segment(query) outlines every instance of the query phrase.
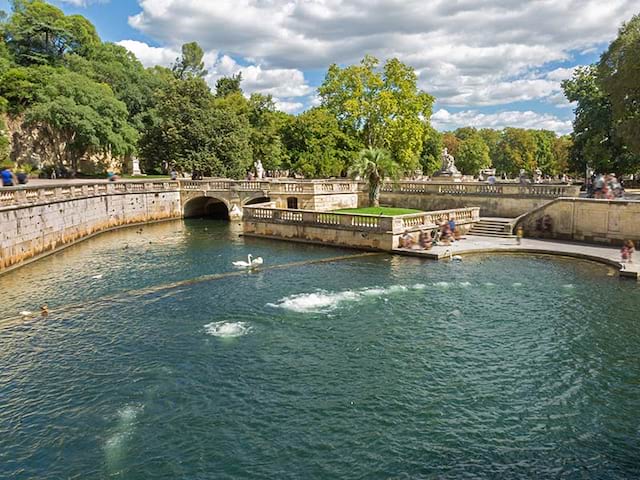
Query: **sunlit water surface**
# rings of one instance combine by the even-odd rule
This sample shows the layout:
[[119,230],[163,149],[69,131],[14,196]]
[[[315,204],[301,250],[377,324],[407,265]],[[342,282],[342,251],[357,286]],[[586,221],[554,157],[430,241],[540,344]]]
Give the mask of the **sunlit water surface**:
[[[1,277],[2,309],[0,316],[0,478],[242,479],[385,478],[630,478],[640,476],[640,291],[636,284],[614,278],[604,266],[546,257],[495,256],[440,263],[380,255],[306,264],[300,262],[353,255],[356,251],[240,238],[237,225],[208,221],[171,222],[108,233]],[[217,274],[235,271],[230,262],[246,258],[248,253],[265,258],[264,271],[226,276]],[[48,318],[20,318],[18,311],[37,311],[44,302],[52,310]]]

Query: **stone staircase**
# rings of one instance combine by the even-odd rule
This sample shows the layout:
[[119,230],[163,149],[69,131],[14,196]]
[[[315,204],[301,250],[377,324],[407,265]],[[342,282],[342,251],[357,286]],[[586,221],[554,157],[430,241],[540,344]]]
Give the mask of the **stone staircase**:
[[511,223],[514,219],[506,218],[484,217],[479,222],[474,224],[468,234],[468,235],[505,238],[513,238]]

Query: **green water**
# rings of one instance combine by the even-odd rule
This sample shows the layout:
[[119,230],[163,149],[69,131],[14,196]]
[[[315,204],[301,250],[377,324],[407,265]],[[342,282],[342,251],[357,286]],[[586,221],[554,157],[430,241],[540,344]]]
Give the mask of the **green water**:
[[[206,479],[629,478],[640,477],[640,291],[637,284],[613,278],[605,266],[546,257],[490,256],[440,263],[381,255],[302,265],[302,261],[353,255],[355,251],[240,238],[234,225],[205,221],[167,223],[105,234],[0,278],[3,310],[0,314],[0,479],[52,479]],[[264,271],[228,276],[216,274],[235,271],[230,262],[245,258],[248,252],[265,258]],[[51,310],[49,318],[16,318],[21,310],[35,311],[45,301]]]

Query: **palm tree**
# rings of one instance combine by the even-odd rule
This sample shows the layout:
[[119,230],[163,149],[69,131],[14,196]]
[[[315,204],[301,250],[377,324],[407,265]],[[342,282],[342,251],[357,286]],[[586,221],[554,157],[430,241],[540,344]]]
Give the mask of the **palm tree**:
[[400,172],[400,167],[396,162],[392,160],[388,152],[382,149],[369,148],[361,151],[359,156],[349,170],[350,176],[355,177],[361,177],[367,181],[369,192],[369,206],[374,207],[379,207],[379,198],[382,185],[385,178],[389,177],[396,181]]

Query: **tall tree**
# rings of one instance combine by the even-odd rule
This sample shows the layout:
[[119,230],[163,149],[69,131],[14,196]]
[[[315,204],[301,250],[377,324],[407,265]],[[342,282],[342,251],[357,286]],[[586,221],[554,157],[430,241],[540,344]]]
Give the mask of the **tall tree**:
[[489,155],[489,149],[480,135],[475,131],[470,133],[460,143],[457,151],[456,164],[462,173],[468,175],[477,175],[481,170],[490,166],[491,162]]
[[60,9],[41,0],[13,0],[13,11],[4,29],[5,38],[10,49],[13,53],[17,63],[25,65],[36,64],[58,64],[67,53],[76,53],[83,56],[89,55],[96,46],[100,44],[100,40],[93,25],[85,18],[79,15],[66,16]]
[[335,115],[343,130],[347,133],[356,137],[368,148],[383,148],[389,150],[393,159],[399,163],[404,170],[409,171],[415,170],[419,165],[423,134],[430,116],[434,98],[417,88],[417,78],[413,70],[396,59],[392,59],[387,62],[381,72],[378,68],[379,63],[377,59],[367,55],[360,64],[341,68],[335,64],[330,66],[324,81],[318,90],[323,107]]
[[598,75],[602,88],[606,94],[611,106],[611,117],[616,134],[627,149],[629,154],[640,157],[640,15],[635,15],[630,21],[622,25],[617,37],[603,54],[598,65]]
[[489,154],[492,166],[494,166],[498,157],[499,151],[499,144],[501,137],[501,132],[489,128],[479,129],[478,133],[482,138],[489,149]]
[[391,157],[385,150],[368,148],[363,150],[350,168],[350,176],[364,178],[368,184],[369,198],[369,206],[374,207],[378,207],[381,188],[385,178],[397,179],[400,173],[401,168]]
[[190,77],[197,77],[201,78],[207,75],[203,60],[204,55],[204,51],[197,42],[190,42],[182,45],[181,50],[181,56],[177,58],[172,67],[173,72],[177,78],[183,80]]
[[227,96],[231,94],[242,94],[241,84],[242,80],[242,72],[238,72],[238,73],[229,77],[223,77],[219,78],[216,82],[215,93],[216,97],[222,98]]
[[499,145],[499,154],[494,165],[498,172],[502,172],[513,175],[518,173],[522,169],[531,174],[537,167],[535,155],[536,149],[536,143],[534,135],[528,130],[516,128],[504,128]]
[[116,98],[108,85],[96,83],[77,73],[64,72],[51,75],[37,102],[26,113],[26,123],[36,126],[39,130],[43,139],[54,153],[58,164],[68,166],[77,172],[79,159],[85,155],[96,153],[107,153],[116,156],[125,155],[134,152],[137,135],[127,122],[126,106]]
[[553,148],[554,142],[556,138],[556,133],[548,130],[532,130],[531,132],[535,139],[536,144],[535,157],[536,166],[545,174],[552,175],[559,173],[559,167],[556,163]]
[[431,175],[441,168],[441,157],[444,146],[443,139],[443,135],[430,125],[429,125],[424,129],[423,140],[423,144],[421,156],[421,164],[424,175]]

